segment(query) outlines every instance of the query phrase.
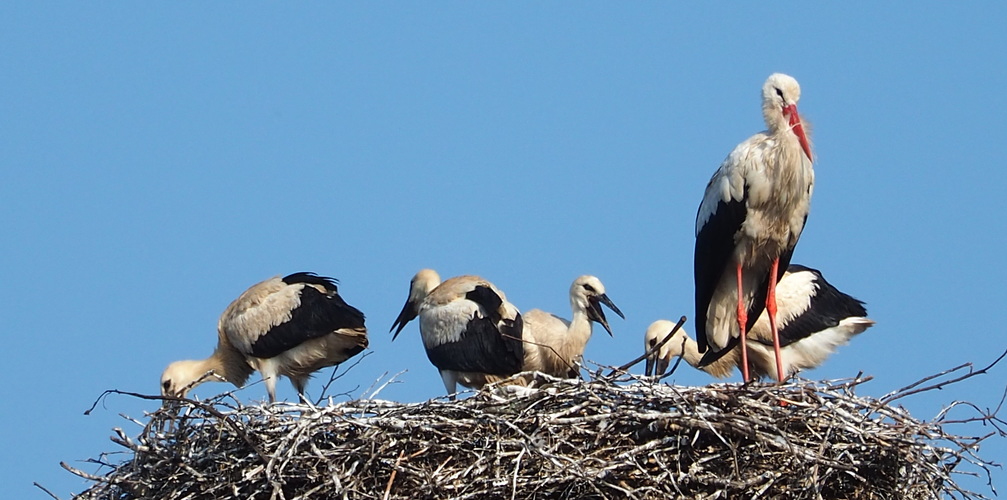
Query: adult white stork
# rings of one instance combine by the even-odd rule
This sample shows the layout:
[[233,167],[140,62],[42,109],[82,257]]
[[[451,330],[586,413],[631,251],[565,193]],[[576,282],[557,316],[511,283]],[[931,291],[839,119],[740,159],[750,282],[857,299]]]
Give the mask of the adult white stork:
[[[763,114],[768,130],[758,133],[736,147],[725,160],[709,182],[697,215],[694,266],[698,351],[713,360],[722,350],[734,348],[764,310],[768,310],[775,355],[780,360],[780,345],[778,337],[776,284],[788,266],[808,215],[814,180],[811,147],[797,109],[801,89],[796,80],[789,76],[777,73],[768,78],[762,89]],[[741,342],[743,379],[749,381],[746,342]],[[778,379],[783,381],[782,362],[778,362]],[[699,362],[701,366],[710,362],[705,358]]]
[[508,376],[521,371],[523,350],[522,343],[523,320],[519,310],[507,300],[505,295],[490,282],[477,276],[468,275],[451,278],[441,283],[439,275],[434,270],[422,269],[412,279],[408,298],[390,330],[394,330],[393,341],[409,321],[419,316],[421,337],[429,360],[439,371],[448,394],[453,398],[458,383],[473,388],[480,388],[487,383],[487,376]]
[[605,287],[597,277],[589,275],[583,275],[574,280],[569,289],[569,295],[573,319],[568,320],[539,309],[533,309],[523,314],[525,339],[523,371],[538,371],[552,376],[566,378],[576,378],[579,373],[578,367],[587,343],[592,335],[592,322],[599,323],[612,336],[612,331],[601,306],[603,304],[625,320],[624,315],[606,294]]
[[[756,378],[768,377],[783,371],[788,377],[799,371],[818,367],[840,346],[876,323],[869,319],[863,303],[837,289],[826,280],[820,271],[798,265],[791,265],[777,286],[779,330],[782,363],[778,364],[772,345],[773,337],[768,315],[764,311],[746,335],[746,343],[752,355],[747,362],[751,372]],[[729,377],[735,367],[742,369],[740,347],[721,351],[721,355],[700,366],[701,355],[696,344],[681,328],[659,351],[647,357],[646,375],[663,375],[673,357],[682,355],[686,362],[719,378]],[[645,347],[648,352],[676,325],[668,320],[657,320],[649,327],[645,336]]]
[[287,376],[301,397],[312,372],[343,362],[364,350],[368,345],[363,313],[345,302],[338,293],[336,280],[305,271],[282,277],[275,277],[254,285],[244,292],[225,309],[218,322],[218,344],[213,354],[204,360],[185,360],[171,363],[161,376],[161,394],[182,397],[195,386],[208,380],[207,374],[241,387],[255,369],[264,377],[270,403],[275,401],[275,384],[278,376]]

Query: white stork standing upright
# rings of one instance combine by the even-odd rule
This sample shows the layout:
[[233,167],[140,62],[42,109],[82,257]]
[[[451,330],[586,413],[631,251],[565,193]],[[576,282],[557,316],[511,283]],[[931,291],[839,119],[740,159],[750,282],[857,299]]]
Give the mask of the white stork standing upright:
[[[723,350],[733,348],[753,325],[764,309],[768,312],[778,370],[777,377],[782,382],[783,375],[777,324],[776,284],[787,268],[809,212],[814,179],[811,147],[797,109],[801,89],[794,78],[778,73],[769,76],[762,89],[763,116],[768,129],[753,136],[736,147],[725,160],[709,182],[697,215],[694,265],[697,339],[699,352],[705,354],[700,366],[712,362]],[[743,380],[749,381],[746,342],[741,342]]]
[[567,320],[539,309],[530,310],[523,315],[524,325],[524,371],[538,371],[552,376],[566,378],[576,378],[579,371],[577,367],[592,333],[592,322],[598,322],[611,336],[612,332],[601,306],[602,303],[625,320],[624,315],[606,294],[605,287],[596,276],[584,275],[574,280],[569,290],[569,295],[573,319]]
[[[773,348],[773,336],[768,316],[764,311],[747,334],[746,343],[752,355],[748,361],[749,369],[756,379],[776,375],[780,370],[789,376],[801,370],[817,368],[838,348],[876,323],[869,319],[863,303],[837,289],[826,280],[819,270],[791,264],[777,286],[779,330],[782,364],[778,364]],[[743,369],[739,346],[722,352],[722,356],[700,366],[701,355],[696,344],[681,328],[659,351],[647,357],[646,375],[663,375],[673,357],[682,355],[686,362],[719,378],[729,377],[735,367]],[[666,320],[657,320],[649,327],[645,336],[645,347],[648,352],[676,325]]]
[[468,275],[451,278],[441,283],[439,275],[434,270],[422,269],[412,279],[408,298],[390,330],[395,330],[393,341],[409,321],[419,316],[421,337],[429,360],[439,371],[448,394],[453,398],[458,384],[473,388],[480,388],[487,383],[487,376],[508,376],[521,371],[523,350],[522,343],[523,324],[521,314],[492,283],[477,276]]
[[255,369],[264,377],[270,402],[275,401],[275,384],[278,376],[287,376],[301,397],[312,372],[341,363],[364,350],[368,345],[363,313],[345,302],[338,293],[336,280],[301,271],[283,278],[275,277],[252,286],[227,307],[218,322],[218,346],[208,359],[178,361],[169,365],[160,378],[162,395],[182,397],[195,386],[205,381],[209,373],[240,388]]

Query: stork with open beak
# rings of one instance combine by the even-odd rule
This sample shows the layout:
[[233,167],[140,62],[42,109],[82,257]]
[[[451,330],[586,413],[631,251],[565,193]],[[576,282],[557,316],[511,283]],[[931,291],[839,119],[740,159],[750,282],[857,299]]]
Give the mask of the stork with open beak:
[[592,323],[598,323],[612,336],[612,331],[602,308],[603,304],[624,319],[624,315],[608,296],[602,283],[596,276],[584,275],[574,280],[569,291],[572,314],[571,321],[539,309],[533,309],[523,314],[525,339],[523,371],[537,371],[557,377],[568,378],[576,378],[579,373],[578,367],[587,344],[592,334]]

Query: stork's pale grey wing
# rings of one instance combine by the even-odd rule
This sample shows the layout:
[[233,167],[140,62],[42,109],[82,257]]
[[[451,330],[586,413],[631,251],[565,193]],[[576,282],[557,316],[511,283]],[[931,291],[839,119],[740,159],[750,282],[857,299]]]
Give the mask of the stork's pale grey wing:
[[289,319],[271,328],[251,344],[251,355],[262,358],[274,357],[308,340],[329,334],[341,329],[360,329],[365,327],[363,313],[348,304],[336,293],[326,294],[311,286],[301,285],[299,306],[291,310]]
[[426,349],[428,357],[434,366],[441,370],[487,373],[494,375],[510,375],[521,371],[523,359],[523,344],[521,340],[522,322],[519,314],[515,319],[497,322],[485,317],[477,317],[468,322],[458,341],[440,344]]

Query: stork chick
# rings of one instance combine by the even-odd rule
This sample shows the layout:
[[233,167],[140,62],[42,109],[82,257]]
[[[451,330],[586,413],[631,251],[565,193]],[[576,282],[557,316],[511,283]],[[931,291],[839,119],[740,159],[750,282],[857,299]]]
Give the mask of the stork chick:
[[601,306],[603,304],[625,320],[624,315],[608,296],[602,283],[596,276],[584,275],[574,280],[569,290],[572,318],[568,320],[539,309],[533,309],[524,313],[524,325],[525,337],[523,365],[523,371],[538,371],[552,376],[564,378],[578,378],[579,365],[587,344],[592,335],[592,323],[598,323],[612,336],[612,331]]
[[448,394],[453,398],[458,384],[473,388],[480,388],[487,383],[487,377],[508,376],[521,371],[523,323],[519,310],[507,300],[505,295],[490,282],[477,276],[458,276],[441,282],[439,274],[429,269],[423,269],[416,274],[411,282],[408,298],[390,330],[394,330],[393,341],[410,320],[420,316],[420,333],[428,359],[438,369]]
[[363,313],[345,302],[338,293],[336,280],[302,271],[282,278],[275,277],[252,286],[227,307],[218,322],[218,344],[212,355],[206,359],[177,361],[169,365],[161,377],[161,395],[184,397],[188,390],[206,381],[217,380],[227,381],[238,387],[243,386],[253,371],[258,370],[264,378],[270,403],[275,401],[275,386],[277,377],[286,375],[302,398],[308,381],[314,371],[339,364],[364,350],[368,345]]

